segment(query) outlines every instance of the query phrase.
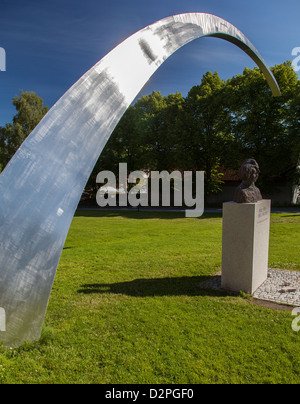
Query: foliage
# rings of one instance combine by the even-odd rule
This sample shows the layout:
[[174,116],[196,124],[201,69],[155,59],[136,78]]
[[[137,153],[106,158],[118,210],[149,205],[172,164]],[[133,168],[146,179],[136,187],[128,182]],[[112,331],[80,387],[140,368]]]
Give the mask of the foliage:
[[36,126],[48,111],[48,107],[43,105],[43,100],[33,92],[25,92],[21,91],[20,97],[16,95],[13,99],[13,104],[18,112],[13,119],[13,123],[7,123],[5,127],[0,127],[0,165],[4,168],[8,162],[26,138]]
[[163,97],[160,92],[154,92],[150,95],[141,97],[134,105],[130,107],[117,127],[101,156],[93,174],[95,178],[97,169],[109,169],[120,162],[128,162],[128,169],[166,170],[170,172],[176,169],[182,170],[205,171],[205,190],[207,194],[220,192],[222,188],[222,172],[227,169],[236,171],[243,160],[250,157],[257,159],[261,168],[260,186],[263,191],[268,191],[279,181],[299,182],[299,174],[296,169],[300,151],[300,82],[289,61],[271,68],[282,90],[282,96],[277,98],[273,97],[264,76],[258,68],[250,69],[246,68],[243,73],[225,81],[220,79],[217,73],[206,72],[199,85],[193,87],[184,99],[180,93],[173,94]]
[[266,189],[274,186],[274,180],[280,178],[290,180],[295,171],[299,153],[300,132],[295,132],[296,127],[299,126],[299,110],[296,112],[297,98],[299,91],[299,78],[292,68],[290,61],[272,68],[273,73],[278,82],[282,93],[281,97],[274,98],[262,73],[258,68],[252,69],[245,69],[243,75],[236,76],[228,81],[228,97],[230,101],[233,120],[232,132],[235,140],[237,156],[242,160],[249,157],[253,157],[259,162],[261,170],[260,187]]
[[222,183],[222,174],[218,172],[219,166],[224,165],[227,158],[223,150],[229,149],[231,145],[232,139],[230,132],[230,111],[225,107],[224,91],[226,84],[219,77],[217,71],[213,74],[209,72],[203,76],[201,84],[191,89],[186,100],[186,111],[184,124],[185,130],[185,136],[181,138],[182,152],[182,156],[187,153],[190,167],[197,171],[205,171],[205,189],[207,194],[220,192]]
[[[203,77],[200,84],[193,87],[185,98],[179,93],[164,96],[158,91],[137,100],[135,104],[129,107],[110,138],[93,171],[86,188],[92,191],[93,197],[97,189],[96,176],[101,170],[111,170],[117,175],[119,162],[127,162],[129,172],[136,170],[159,171],[166,170],[170,172],[176,170],[205,171],[205,194],[221,192],[223,183],[223,172],[227,170],[237,170],[245,158],[256,158],[261,168],[261,174],[258,185],[264,193],[274,188],[278,182],[300,183],[299,159],[300,151],[300,82],[289,61],[271,68],[281,88],[282,97],[273,97],[264,76],[258,68],[250,69],[246,68],[243,73],[225,81],[220,79],[218,73],[207,72]],[[4,167],[21,144],[49,109],[43,105],[43,100],[32,92],[23,92],[12,100],[18,112],[11,123],[0,129],[0,164]]]

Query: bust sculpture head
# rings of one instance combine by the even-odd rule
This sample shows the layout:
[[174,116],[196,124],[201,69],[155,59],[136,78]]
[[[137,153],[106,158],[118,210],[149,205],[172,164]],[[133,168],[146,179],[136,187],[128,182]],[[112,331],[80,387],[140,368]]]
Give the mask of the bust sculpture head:
[[242,164],[239,171],[239,176],[242,182],[236,190],[234,197],[234,202],[241,203],[254,203],[260,200],[262,200],[262,196],[260,191],[255,185],[255,183],[259,177],[260,171],[258,163],[253,159],[246,159]]

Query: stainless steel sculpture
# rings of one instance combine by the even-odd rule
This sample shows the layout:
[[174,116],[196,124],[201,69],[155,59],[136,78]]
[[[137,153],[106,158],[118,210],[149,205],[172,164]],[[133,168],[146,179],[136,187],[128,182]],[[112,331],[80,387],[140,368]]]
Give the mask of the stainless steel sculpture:
[[134,34],[114,49],[77,81],[52,108],[23,144],[11,160],[0,177],[0,304],[6,323],[0,331],[0,340],[6,346],[16,346],[24,342],[39,339],[51,289],[59,260],[72,219],[84,187],[99,156],[113,130],[128,107],[151,76],[166,59],[182,46],[197,38],[208,36],[222,38],[240,47],[256,62],[263,72],[275,96],[281,95],[275,79],[258,52],[243,34],[231,24],[216,16],[200,13],[190,13],[168,17],[149,26]]

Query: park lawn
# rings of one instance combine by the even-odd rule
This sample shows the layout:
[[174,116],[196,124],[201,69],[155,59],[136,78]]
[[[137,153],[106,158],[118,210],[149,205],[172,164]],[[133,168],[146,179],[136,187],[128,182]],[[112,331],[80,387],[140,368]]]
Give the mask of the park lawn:
[[[175,213],[162,213],[78,211],[72,223],[58,269],[50,299],[41,340],[15,349],[0,352],[0,383],[137,383],[193,383],[300,383],[300,332],[293,332],[291,311],[274,310],[256,305],[248,295],[235,296],[201,289],[198,283],[221,270],[222,218],[219,214],[205,215],[200,218],[187,218]],[[283,269],[300,270],[300,214],[272,214],[270,241],[270,267]]]

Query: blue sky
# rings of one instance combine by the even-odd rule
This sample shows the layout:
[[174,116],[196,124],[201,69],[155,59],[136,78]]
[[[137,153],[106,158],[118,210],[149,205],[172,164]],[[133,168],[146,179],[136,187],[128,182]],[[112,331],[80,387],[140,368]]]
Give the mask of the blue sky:
[[[299,22],[300,14],[300,0],[254,0],[250,1],[226,0],[153,0],[149,1],[125,0],[0,0],[0,46],[6,50],[6,72],[0,72],[0,126],[12,121],[15,110],[12,104],[12,99],[21,89],[25,91],[35,91],[44,101],[50,107],[63,95],[65,91],[110,50],[135,32],[158,20],[171,15],[187,12],[204,12],[214,14],[230,22],[243,32],[259,51],[269,66],[273,66],[294,58],[291,54],[293,48],[300,47]],[[148,94],[154,90],[161,91],[163,95],[178,91],[185,96],[191,87],[200,83],[203,74],[207,71],[218,71],[222,79],[226,79],[243,72],[245,66],[252,68],[256,65],[251,59],[235,46],[222,40],[214,38],[202,38],[185,46],[162,65],[139,95]]]

